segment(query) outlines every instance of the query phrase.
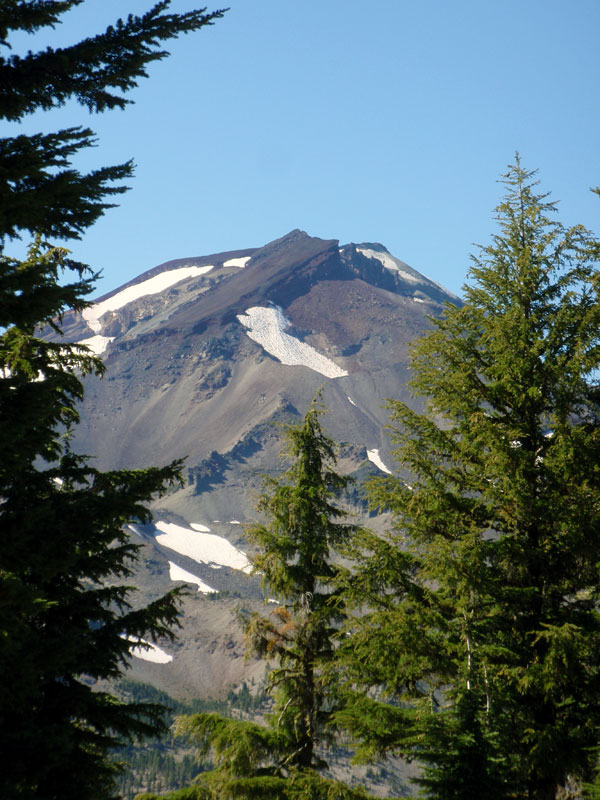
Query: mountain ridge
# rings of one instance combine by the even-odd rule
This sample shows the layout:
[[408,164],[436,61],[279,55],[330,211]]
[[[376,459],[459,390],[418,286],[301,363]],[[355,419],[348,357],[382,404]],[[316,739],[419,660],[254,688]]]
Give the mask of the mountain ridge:
[[[393,397],[414,405],[406,386],[409,373],[408,350],[411,341],[430,327],[430,318],[441,314],[443,303],[461,301],[393,255],[380,242],[342,244],[335,239],[320,239],[296,229],[263,246],[163,262],[97,299],[85,313],[65,315],[64,333],[70,340],[90,343],[106,362],[106,377],[85,379],[85,397],[71,443],[74,451],[92,454],[99,469],[135,468],[185,457],[185,485],[153,503],[154,524],[132,527],[132,536],[142,547],[143,558],[135,576],[142,600],[149,601],[183,580],[193,591],[184,603],[181,636],[177,644],[159,643],[161,661],[149,661],[153,653],[133,652],[131,676],[181,697],[223,695],[234,681],[260,679],[262,664],[244,661],[241,632],[234,621],[232,597],[253,608],[265,601],[258,578],[230,565],[243,561],[210,562],[215,553],[251,554],[244,536],[244,524],[256,518],[255,504],[265,475],[277,476],[282,468],[281,424],[298,421],[319,388],[329,412],[322,421],[329,435],[340,444],[340,469],[360,479],[390,471],[394,461],[386,430],[385,399]],[[348,510],[374,529],[383,529],[386,517],[370,515],[360,485],[342,499]]]

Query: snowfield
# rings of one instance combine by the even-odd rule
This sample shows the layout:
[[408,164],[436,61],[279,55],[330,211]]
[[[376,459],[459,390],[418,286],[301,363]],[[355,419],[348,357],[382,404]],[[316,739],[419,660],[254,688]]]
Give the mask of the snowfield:
[[95,355],[101,355],[112,341],[116,337],[106,337],[98,334],[92,337],[77,342],[77,344],[88,346]]
[[412,283],[422,283],[425,282],[418,277],[407,271],[402,267],[408,267],[408,265],[387,253],[378,251],[371,249],[357,247],[357,251],[371,259],[377,259],[387,269],[398,272],[402,278]]
[[235,267],[244,268],[248,261],[252,258],[249,256],[247,257],[233,258],[223,263],[223,267]]
[[348,372],[307,344],[286,333],[285,329],[291,325],[279,307],[252,307],[246,310],[246,315],[238,315],[237,318],[246,329],[247,335],[283,364],[305,366],[329,378],[335,378],[347,376]]
[[[435,281],[425,276],[416,275],[408,271],[412,268],[404,262],[387,253],[367,248],[356,247],[357,251],[369,258],[378,260],[387,269],[398,272],[402,278],[411,283],[416,284],[435,286],[443,291],[449,297],[457,298],[457,296]],[[413,297],[416,302],[424,302],[423,300]]]
[[391,470],[384,464],[380,456],[378,449],[373,449],[371,450],[367,450],[367,456],[370,461],[382,471],[389,474],[392,474]]
[[126,288],[109,298],[93,305],[83,310],[82,317],[87,323],[89,328],[96,334],[100,333],[101,327],[99,320],[106,312],[116,310],[144,296],[158,293],[186,279],[204,274],[213,269],[213,264],[201,267],[191,266],[166,271],[135,285]]
[[202,524],[192,522],[191,524],[190,522],[190,527],[196,531],[202,532],[206,532],[206,533],[210,532],[210,528],[207,527]]
[[169,572],[171,580],[176,581],[183,581],[189,583],[193,583],[198,585],[198,592],[201,592],[205,594],[214,593],[218,593],[218,591],[207,584],[198,577],[177,565],[173,562],[169,561]]
[[163,532],[156,537],[156,542],[182,555],[209,566],[228,567],[239,570],[248,574],[252,571],[252,567],[246,555],[231,544],[223,537],[213,534],[200,532],[174,524],[160,521],[154,527]]
[[[130,655],[136,658],[160,664],[168,663],[173,660],[173,656],[167,653],[155,644],[148,642],[144,639],[123,635],[121,636],[134,644],[130,649]],[[148,648],[138,645],[148,645]]]

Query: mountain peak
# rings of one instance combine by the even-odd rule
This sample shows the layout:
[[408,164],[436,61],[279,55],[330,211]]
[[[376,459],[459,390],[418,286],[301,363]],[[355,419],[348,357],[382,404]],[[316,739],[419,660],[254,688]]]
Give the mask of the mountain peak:
[[[179,694],[203,694],[244,678],[246,667],[225,646],[215,657],[213,630],[226,624],[225,594],[237,593],[249,604],[261,602],[259,580],[244,571],[249,547],[241,523],[256,519],[254,506],[264,474],[276,475],[281,467],[281,425],[302,416],[320,387],[329,412],[323,422],[330,437],[342,443],[340,464],[345,472],[361,479],[389,470],[393,463],[384,407],[387,397],[414,403],[407,389],[409,344],[425,331],[451,295],[375,242],[340,245],[337,239],[319,239],[297,228],[266,245],[164,262],[102,297],[82,314],[66,314],[63,327],[68,340],[81,342],[101,353],[107,367],[104,381],[89,375],[72,444],[75,451],[93,453],[100,469],[135,468],[186,457],[187,485],[154,502],[155,526],[133,526],[143,544],[147,567],[136,579],[148,595],[163,593],[176,581],[191,583],[200,595],[186,600],[181,645],[165,645],[170,660],[150,665],[134,656],[133,676]],[[367,522],[368,510],[359,490],[347,497],[349,509]],[[216,600],[203,604],[204,591]]]

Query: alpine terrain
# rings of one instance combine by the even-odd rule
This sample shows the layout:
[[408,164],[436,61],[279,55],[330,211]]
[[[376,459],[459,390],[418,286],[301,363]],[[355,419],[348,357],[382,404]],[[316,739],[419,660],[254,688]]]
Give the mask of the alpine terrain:
[[[321,386],[328,412],[322,420],[329,435],[340,444],[339,468],[359,481],[345,499],[351,511],[364,519],[370,514],[359,482],[393,466],[387,434],[387,397],[412,402],[406,388],[409,344],[429,326],[428,317],[439,315],[444,302],[459,302],[457,298],[374,243],[340,245],[296,230],[263,247],[175,260],[159,265],[102,297],[81,314],[67,314],[63,328],[66,339],[87,344],[104,358],[107,369],[105,379],[87,378],[80,424],[73,429],[73,451],[92,455],[99,469],[134,468],[185,457],[185,485],[155,503],[153,525],[131,527],[132,538],[145,546],[136,579],[140,602],[147,602],[182,581],[190,591],[183,604],[181,635],[174,644],[132,646],[132,677],[180,697],[218,696],[241,680],[260,682],[264,664],[244,660],[244,647],[234,613],[239,606],[275,602],[262,594],[259,578],[252,575],[243,524],[258,518],[254,507],[264,474],[275,474],[282,468],[280,423],[298,421]],[[367,523],[376,530],[384,520],[372,517]]]

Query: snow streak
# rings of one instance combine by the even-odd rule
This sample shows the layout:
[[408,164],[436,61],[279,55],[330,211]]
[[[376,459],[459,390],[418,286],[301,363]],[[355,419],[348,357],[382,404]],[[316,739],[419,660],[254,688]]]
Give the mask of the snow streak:
[[201,592],[205,594],[214,593],[219,593],[215,589],[211,587],[198,577],[182,568],[173,562],[169,561],[170,575],[171,580],[176,581],[183,581],[189,583],[193,583],[198,585],[198,592]]
[[158,293],[181,281],[204,274],[213,269],[213,264],[201,267],[193,266],[182,267],[177,269],[164,271],[153,277],[124,289],[112,296],[83,310],[82,316],[92,331],[97,334],[101,332],[101,324],[98,320],[108,311],[114,311],[144,296]]
[[[121,636],[134,644],[130,649],[130,655],[136,658],[156,663],[168,663],[173,660],[173,656],[167,653],[155,644],[148,642],[144,639],[131,636],[122,635]],[[147,647],[139,645],[147,645]]]
[[384,464],[380,456],[378,449],[373,449],[371,450],[367,450],[367,456],[370,461],[382,471],[389,474],[392,474],[391,470]]
[[246,555],[221,536],[195,531],[175,524],[159,521],[154,527],[163,532],[156,537],[156,542],[200,563],[204,564],[229,567],[247,573],[252,572],[252,567]]
[[235,267],[244,268],[249,260],[251,259],[251,255],[247,257],[233,258],[223,263],[223,267]]
[[279,307],[252,307],[246,310],[246,315],[238,315],[237,319],[247,328],[247,335],[283,364],[305,366],[329,378],[336,378],[348,375],[347,371],[341,368],[331,360],[309,345],[284,332],[291,325]]

